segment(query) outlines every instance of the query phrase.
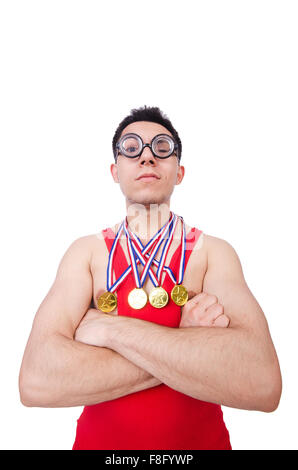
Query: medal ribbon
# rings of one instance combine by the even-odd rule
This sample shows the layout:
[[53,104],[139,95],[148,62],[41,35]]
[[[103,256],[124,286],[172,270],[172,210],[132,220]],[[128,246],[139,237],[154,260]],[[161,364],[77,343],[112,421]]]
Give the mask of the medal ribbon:
[[161,282],[161,278],[164,268],[166,258],[170,247],[173,240],[173,236],[177,225],[178,220],[178,216],[177,218],[176,214],[173,222],[173,226],[169,235],[167,242],[166,242],[161,255],[159,262],[159,267],[157,273],[158,280],[160,286]]
[[[141,251],[142,255],[145,255],[147,259],[149,255],[148,251],[148,247],[149,249],[152,243],[152,240],[156,239],[155,238],[155,237],[144,246],[138,236],[133,233],[132,236],[133,234],[134,241],[138,246]],[[174,283],[175,285],[176,283],[176,279],[173,272],[170,267],[166,266],[162,267],[168,274]],[[152,264],[158,268],[159,264],[159,262],[154,258],[153,257]],[[140,259],[137,259],[137,264],[141,263],[140,262],[144,265],[146,261],[144,260],[145,261],[140,261]],[[158,231],[157,236],[165,226],[166,224]],[[172,216],[174,215],[171,212]],[[150,276],[150,272],[149,270],[149,274]]]
[[112,247],[109,253],[109,256],[107,268],[107,291],[112,292],[114,292],[117,287],[118,286],[114,287],[117,282],[117,281],[112,285],[113,264],[113,260],[117,245],[121,234],[123,230],[123,221],[119,227],[119,228],[115,238],[113,242]]
[[[109,254],[109,259],[107,269],[107,290],[110,292],[114,292],[126,278],[132,269],[132,266],[128,266],[118,279],[117,279],[112,286],[113,262],[114,256],[120,236],[124,228],[125,221],[123,221],[119,228],[116,236],[113,242],[111,250]],[[135,243],[138,245],[140,250],[139,254],[149,257],[149,251],[156,242],[160,234],[173,220],[173,213],[171,213],[171,218],[156,234],[148,243],[144,246],[138,236],[132,233]],[[183,221],[184,238],[182,233],[181,244],[184,239],[184,245],[182,248],[184,254],[182,262],[180,262],[179,277],[180,283],[182,282],[184,274],[185,254],[185,248],[186,244],[185,235],[185,225]],[[167,272],[175,285],[177,283],[175,276],[171,268],[167,266],[163,266],[163,270]],[[150,269],[149,273],[152,283],[156,288],[158,284],[154,272]],[[146,261],[141,255],[136,261],[138,265],[141,261],[144,266]],[[154,266],[159,267],[159,262],[153,258],[152,263]],[[179,216],[182,220],[184,219],[180,216]]]
[[[110,290],[112,292],[114,292],[117,287],[121,284],[131,271],[132,270],[131,266],[128,266],[125,271],[121,274],[120,278],[114,283]],[[173,272],[170,267],[164,265],[164,269],[172,280],[175,285],[176,283],[176,278]],[[157,260],[153,259],[152,265],[153,264],[157,267],[159,266],[159,262]],[[137,259],[137,264],[139,264],[141,260]],[[148,259],[149,254],[147,253],[145,255]],[[142,254],[144,254],[144,249],[143,247]],[[150,269],[149,271],[149,276],[150,274]],[[144,261],[143,265],[146,262]]]
[[[150,258],[146,260],[139,251],[134,240],[133,241],[133,248],[139,259],[145,267],[142,274],[141,283],[143,286],[149,268],[151,265],[155,255],[165,238],[166,233],[169,229],[171,234],[173,227],[173,219],[177,216],[173,215],[170,219],[167,225],[161,235],[162,238],[159,241],[158,246],[154,246],[154,251],[150,253],[151,254],[146,256]],[[152,281],[155,286],[159,285],[158,284],[158,280],[154,272],[152,272],[151,267],[150,267],[149,274]],[[131,234],[135,237],[136,237],[135,234]],[[146,246],[147,247],[148,243]]]
[[182,216],[180,216],[182,221],[182,225],[181,244],[181,248],[180,263],[178,275],[178,285],[183,283],[182,282],[184,277],[185,265],[186,245],[186,236],[185,223]]
[[[158,266],[157,273],[157,280],[155,275],[154,277],[154,281],[152,281],[155,287],[160,286],[161,282],[161,277],[164,270],[165,260],[171,244],[177,223],[178,218],[174,213],[174,218],[169,228],[169,233],[168,238],[163,247],[159,262],[154,259],[154,255],[157,250],[154,250],[154,253],[152,252],[147,260],[142,256],[142,252],[138,249],[143,246],[137,235],[133,234],[134,239],[133,241],[135,250],[138,257],[144,266],[145,262],[147,267],[147,265],[150,261],[150,266],[154,260],[154,264]],[[141,281],[146,278],[147,273],[144,269]],[[164,239],[160,241],[160,246],[161,244],[166,239]],[[148,257],[148,254],[145,256]]]
[[[176,278],[173,272],[170,267],[164,265],[163,270],[167,272],[167,273],[174,283],[176,283]],[[142,254],[144,254],[144,247],[140,241],[137,242],[141,250]],[[157,267],[159,266],[159,261],[158,261],[155,259],[153,259],[152,264]],[[147,252],[145,255],[147,259],[149,255]],[[140,262],[139,258],[137,261],[138,265]]]
[[[135,280],[136,284],[138,288],[142,287],[149,271],[150,277],[154,285],[158,287],[158,280],[155,274],[151,268],[152,261],[155,255],[159,249],[164,240],[167,232],[171,226],[173,230],[173,227],[171,224],[173,218],[176,219],[176,217],[172,212],[169,220],[161,231],[160,235],[156,234],[150,241],[146,246],[151,246],[152,250],[147,260],[143,258],[137,247],[133,243],[127,223],[127,217],[124,225],[124,229],[126,234],[128,251]],[[143,264],[145,264],[142,274],[140,279],[137,267],[136,257],[135,254],[137,255]],[[153,248],[152,243],[154,243]]]
[[[180,264],[178,274],[178,283],[175,276],[173,272],[170,267],[164,266],[163,265],[163,270],[166,271],[169,276],[174,284],[181,284],[183,280],[184,276],[185,266],[186,242],[186,236],[185,223],[182,216],[177,216],[181,219],[182,223],[181,244],[181,249]],[[146,258],[149,255],[143,251],[144,247],[140,239],[135,235],[134,234],[134,239],[137,244],[142,251],[142,254],[145,254]],[[157,260],[153,259],[153,264],[158,267],[159,266],[159,262]]]

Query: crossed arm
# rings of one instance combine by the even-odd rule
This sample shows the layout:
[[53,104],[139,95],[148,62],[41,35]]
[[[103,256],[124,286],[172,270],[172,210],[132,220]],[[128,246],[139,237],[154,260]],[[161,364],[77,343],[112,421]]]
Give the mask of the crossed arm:
[[19,389],[21,402],[26,406],[43,407],[65,407],[91,405],[116,398],[160,384],[160,381],[147,372],[112,350],[102,347],[91,346],[74,340],[75,331],[88,310],[92,297],[93,281],[90,269],[91,258],[89,237],[81,237],[73,242],[66,251],[59,265],[54,283],[38,309],[34,319],[30,335],[24,353],[19,375]]
[[258,334],[239,326],[231,326],[226,328],[195,327],[174,329],[133,318],[119,317],[115,319],[103,319],[98,337],[99,343],[112,349],[174,389],[198,399],[237,408],[267,411],[272,411],[277,407],[280,395],[280,381],[279,370],[274,351],[268,344],[269,338],[264,334]]
[[[92,322],[92,337],[88,345],[72,339],[78,324],[69,325],[68,337],[64,337],[63,348],[60,335],[51,335],[51,342],[45,341],[45,346],[39,345],[39,352],[44,356],[36,362],[28,350],[24,357],[23,384],[26,370],[31,370],[31,381],[23,390],[31,390],[22,403],[34,406],[70,406],[97,403],[163,383],[175,389],[198,399],[238,408],[272,411],[277,407],[281,392],[281,379],[278,361],[263,312],[246,285],[238,256],[227,242],[210,237],[213,246],[208,261],[208,268],[204,279],[203,292],[215,296],[224,307],[225,313],[230,319],[230,328],[208,327],[183,327],[175,329],[133,318],[106,315],[99,312]],[[181,319],[186,323],[199,309],[203,294],[199,294],[185,305]],[[57,348],[63,355],[49,357]],[[83,319],[77,331],[87,326]],[[49,386],[46,394],[45,377]],[[79,368],[80,374],[76,374],[74,367]],[[47,363],[41,368],[42,358]],[[32,373],[34,362],[37,373]],[[73,379],[79,379],[74,384]]]

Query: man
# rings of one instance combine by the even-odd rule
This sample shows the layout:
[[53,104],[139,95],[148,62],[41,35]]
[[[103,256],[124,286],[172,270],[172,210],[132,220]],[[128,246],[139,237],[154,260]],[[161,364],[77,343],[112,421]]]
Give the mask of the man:
[[[22,363],[19,380],[21,401],[24,405],[46,407],[86,406],[78,422],[75,449],[231,449],[229,435],[224,423],[220,405],[251,410],[270,412],[277,408],[281,393],[281,376],[278,361],[264,314],[245,282],[239,258],[231,245],[226,241],[206,234],[183,223],[183,219],[175,216],[170,209],[170,198],[175,186],[183,181],[185,169],[180,163],[182,146],[179,136],[169,120],[159,109],[146,107],[135,110],[120,123],[113,139],[114,162],[111,166],[112,176],[125,196],[127,229],[139,239],[140,251],[164,227],[176,220],[175,231],[159,281],[167,296],[175,284],[182,284],[189,296],[184,304],[172,298],[161,308],[150,301],[140,308],[128,299],[135,287],[150,294],[154,289],[152,272],[148,273],[142,286],[136,286],[149,256],[139,253],[139,264],[134,267],[126,233],[119,235],[117,250],[113,252],[122,223],[97,235],[84,236],[74,241],[63,256],[53,285],[37,311]],[[109,314],[104,309],[105,303],[100,300],[104,292],[111,289],[117,280],[121,283],[115,291],[117,306],[109,304]],[[181,277],[183,239],[187,240],[185,274]],[[163,262],[160,248],[155,255],[155,272]],[[114,272],[116,279],[107,279],[107,271]],[[125,279],[120,277],[131,267]],[[110,263],[113,256],[114,265],[110,271]],[[193,233],[198,238],[191,243]]]

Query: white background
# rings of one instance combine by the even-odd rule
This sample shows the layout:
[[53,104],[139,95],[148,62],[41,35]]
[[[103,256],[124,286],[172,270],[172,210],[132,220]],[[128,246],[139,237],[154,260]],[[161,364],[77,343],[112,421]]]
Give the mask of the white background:
[[111,141],[117,125],[132,109],[143,105],[158,106],[167,114],[178,131],[183,143],[182,163],[186,170],[185,180],[174,191],[171,208],[187,222],[209,234],[225,239],[235,248],[240,258],[247,283],[266,315],[279,358],[283,377],[283,392],[279,408],[272,414],[222,408],[234,449],[297,449],[297,234],[297,92],[298,74],[297,63],[298,25],[297,2],[293,1],[139,1],[9,1],[0,2],[1,184],[1,432],[0,443],[2,449],[70,449],[74,440],[76,421],[83,408],[54,409],[26,408],[19,402],[18,383],[19,367],[35,313],[53,282],[59,262],[68,246],[78,237],[97,232],[123,219],[125,212],[124,197],[113,181],[109,169],[112,159]]

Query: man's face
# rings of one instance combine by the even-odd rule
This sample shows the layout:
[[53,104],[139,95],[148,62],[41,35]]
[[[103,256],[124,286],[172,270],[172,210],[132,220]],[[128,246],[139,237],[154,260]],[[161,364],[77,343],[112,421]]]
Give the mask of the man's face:
[[[175,185],[180,184],[184,176],[184,167],[179,165],[178,159],[174,153],[168,158],[164,159],[160,159],[154,156],[149,147],[145,147],[141,155],[135,158],[127,158],[119,153],[116,164],[111,164],[111,171],[114,181],[120,184],[121,191],[129,202],[143,204],[158,204],[165,203],[169,200]],[[152,139],[158,134],[166,134],[173,137],[171,133],[166,128],[159,124],[153,122],[139,121],[128,125],[122,131],[121,136],[128,133],[134,133],[139,135],[142,139],[144,144],[148,143],[151,144]],[[157,178],[152,178],[146,177],[140,178],[141,176],[150,173],[154,173]]]

